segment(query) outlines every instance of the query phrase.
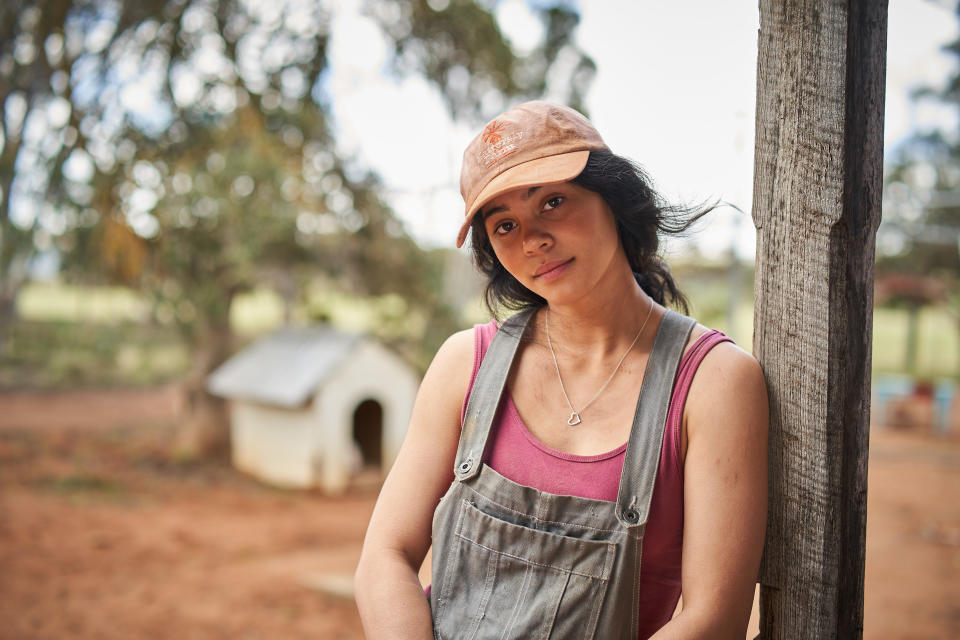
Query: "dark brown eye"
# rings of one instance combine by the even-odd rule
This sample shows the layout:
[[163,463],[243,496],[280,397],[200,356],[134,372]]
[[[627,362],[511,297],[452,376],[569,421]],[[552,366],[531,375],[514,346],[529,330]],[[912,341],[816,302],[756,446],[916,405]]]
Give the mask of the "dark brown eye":
[[551,209],[557,208],[564,200],[564,196],[554,196],[545,201],[546,208]]

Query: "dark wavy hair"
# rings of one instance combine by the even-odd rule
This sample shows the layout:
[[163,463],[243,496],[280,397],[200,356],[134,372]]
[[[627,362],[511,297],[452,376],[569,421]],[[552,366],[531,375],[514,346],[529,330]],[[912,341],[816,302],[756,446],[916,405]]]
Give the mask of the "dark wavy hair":
[[[687,315],[689,311],[687,299],[675,283],[667,264],[659,257],[660,234],[679,235],[686,231],[697,221],[715,208],[716,204],[689,207],[667,203],[652,187],[650,179],[641,167],[632,161],[606,150],[591,151],[585,169],[571,182],[599,194],[613,212],[620,241],[638,284],[653,300],[662,305],[671,304]],[[471,246],[474,264],[487,279],[484,295],[485,305],[495,318],[501,309],[516,311],[546,304],[544,299],[524,286],[503,267],[490,244],[481,210],[473,219],[471,226]]]

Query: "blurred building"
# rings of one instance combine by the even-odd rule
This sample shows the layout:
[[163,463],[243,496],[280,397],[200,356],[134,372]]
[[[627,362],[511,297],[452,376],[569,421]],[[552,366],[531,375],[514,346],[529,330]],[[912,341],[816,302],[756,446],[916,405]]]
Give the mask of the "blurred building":
[[293,488],[319,487],[332,494],[344,491],[354,476],[375,470],[384,474],[394,459],[405,434],[419,380],[414,369],[375,340],[325,327],[302,329],[283,329],[254,343],[224,363],[206,380],[209,392],[230,400],[231,441],[234,466],[272,485]]

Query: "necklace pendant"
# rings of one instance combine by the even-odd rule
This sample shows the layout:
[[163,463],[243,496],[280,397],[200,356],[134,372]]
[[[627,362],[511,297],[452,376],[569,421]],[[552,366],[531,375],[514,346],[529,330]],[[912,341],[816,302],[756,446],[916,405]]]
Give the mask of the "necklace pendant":
[[573,410],[571,413],[567,423],[570,426],[575,426],[581,423],[581,419],[579,414],[577,411]]

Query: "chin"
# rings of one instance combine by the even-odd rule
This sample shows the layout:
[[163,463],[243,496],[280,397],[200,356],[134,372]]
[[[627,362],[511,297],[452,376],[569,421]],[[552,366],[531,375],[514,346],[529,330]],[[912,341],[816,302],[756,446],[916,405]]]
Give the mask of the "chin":
[[559,286],[554,288],[546,287],[541,287],[537,289],[531,289],[532,291],[546,300],[548,304],[555,305],[566,305],[574,303],[580,300],[585,296],[587,292],[580,288],[564,287]]

